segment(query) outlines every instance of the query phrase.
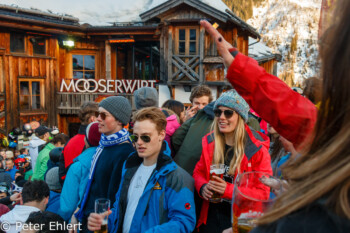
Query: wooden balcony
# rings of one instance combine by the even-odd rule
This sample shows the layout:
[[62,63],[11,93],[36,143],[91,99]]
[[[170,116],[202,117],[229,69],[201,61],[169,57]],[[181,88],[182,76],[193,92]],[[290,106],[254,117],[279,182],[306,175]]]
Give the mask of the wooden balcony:
[[[85,102],[90,101],[94,101],[99,102],[104,98],[106,97],[113,96],[113,93],[79,93],[65,92],[61,92],[56,94],[58,95],[57,99],[57,105],[58,113],[61,114],[68,114],[66,115],[78,114],[81,105]],[[132,103],[132,95],[130,94],[118,94],[118,96],[123,96],[129,99],[130,103]]]

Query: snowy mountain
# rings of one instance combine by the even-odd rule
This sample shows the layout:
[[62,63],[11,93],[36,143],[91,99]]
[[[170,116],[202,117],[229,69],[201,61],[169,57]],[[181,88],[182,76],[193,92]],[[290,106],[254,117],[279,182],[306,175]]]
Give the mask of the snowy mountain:
[[282,56],[282,61],[279,66],[278,71],[278,76],[290,85],[301,85],[304,79],[310,77],[317,76],[319,67],[318,60],[318,43],[317,45],[318,26],[320,15],[321,0],[265,0],[254,4],[252,16],[247,22],[255,27],[262,37],[262,41],[276,52],[279,52]]

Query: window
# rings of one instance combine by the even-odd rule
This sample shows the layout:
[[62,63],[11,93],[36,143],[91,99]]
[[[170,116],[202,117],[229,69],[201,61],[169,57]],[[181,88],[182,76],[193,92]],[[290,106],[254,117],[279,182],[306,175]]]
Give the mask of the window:
[[25,51],[25,36],[24,34],[16,33],[11,33],[10,36],[10,50],[11,52],[24,53]]
[[20,109],[21,110],[37,110],[44,109],[44,80],[38,79],[30,79],[32,80],[24,79],[20,79],[19,83]]
[[152,80],[159,80],[159,68],[160,64],[159,47],[159,42],[138,42],[131,44],[118,44],[116,48],[117,52],[117,79],[129,79]]
[[83,79],[81,78],[90,79],[95,79],[95,56],[93,55],[74,55],[72,56],[73,60],[73,78],[76,79]]
[[198,37],[197,32],[198,30],[194,28],[180,28],[178,31],[178,54],[181,55],[196,55],[198,52],[198,48],[197,50],[198,43],[197,41]]
[[46,55],[46,39],[42,37],[34,37],[29,40],[32,42],[33,46],[33,53],[36,55]]

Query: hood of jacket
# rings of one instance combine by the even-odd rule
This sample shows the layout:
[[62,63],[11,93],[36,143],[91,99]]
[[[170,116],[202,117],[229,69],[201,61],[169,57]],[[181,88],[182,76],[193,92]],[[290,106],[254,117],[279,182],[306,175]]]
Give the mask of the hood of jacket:
[[80,161],[79,162],[86,168],[90,169],[91,165],[91,162],[92,158],[96,151],[97,147],[90,147],[85,150],[77,157],[72,161],[76,162]]
[[29,147],[30,147],[34,148],[46,143],[45,141],[35,136],[34,135],[32,139],[29,143]]
[[208,104],[208,105],[203,108],[203,110],[205,113],[206,114],[207,114],[212,121],[214,118],[214,109],[215,101],[212,102]]
[[27,219],[30,213],[34,212],[41,211],[41,210],[37,208],[32,206],[20,205],[16,205],[11,211],[1,216],[0,221],[3,222],[5,221],[11,224],[16,224],[16,222],[25,222]]
[[166,132],[169,136],[172,136],[177,129],[178,128],[180,127],[180,123],[177,120],[177,116],[175,115],[170,115],[170,116],[165,119],[167,119]]

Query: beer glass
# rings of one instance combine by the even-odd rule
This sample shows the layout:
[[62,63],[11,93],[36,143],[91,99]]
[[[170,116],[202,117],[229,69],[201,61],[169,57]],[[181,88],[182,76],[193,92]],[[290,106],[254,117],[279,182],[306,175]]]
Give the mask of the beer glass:
[[280,180],[266,173],[262,172],[248,172],[237,175],[235,182],[233,195],[232,202],[232,225],[233,233],[246,233],[255,227],[255,220],[266,212],[273,203],[273,199],[270,197],[271,185],[272,183],[274,187],[281,187],[282,189],[282,184]]
[[[95,199],[95,213],[102,214],[109,210],[110,208],[110,200],[105,198]],[[96,233],[107,233],[108,231],[108,216],[105,216],[103,220],[103,222],[100,230],[94,231]]]
[[[222,179],[225,171],[225,165],[223,164],[214,164],[210,166],[210,179],[211,181],[214,174]],[[211,198],[209,198],[209,201],[213,203],[217,203],[221,202],[221,194],[218,193],[214,191],[210,190],[213,194]]]

